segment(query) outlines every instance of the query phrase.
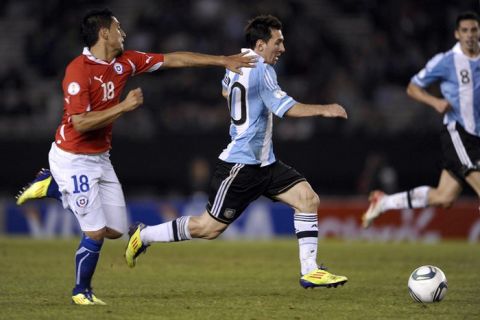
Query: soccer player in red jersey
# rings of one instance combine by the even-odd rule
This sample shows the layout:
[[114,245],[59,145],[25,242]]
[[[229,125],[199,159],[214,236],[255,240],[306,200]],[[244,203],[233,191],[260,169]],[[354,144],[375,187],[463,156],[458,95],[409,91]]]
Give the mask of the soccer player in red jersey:
[[122,29],[119,21],[109,9],[90,11],[83,19],[81,32],[85,46],[81,55],[77,57],[67,66],[62,86],[64,94],[64,113],[49,154],[50,171],[44,168],[37,177],[18,197],[17,203],[21,204],[27,200],[48,196],[57,198],[75,215],[83,232],[83,237],[76,252],[75,286],[72,293],[73,304],[86,305],[101,305],[106,304],[92,293],[91,282],[103,243],[105,238],[116,239],[122,236],[127,230],[127,214],[123,191],[109,158],[113,122],[124,114],[137,108],[144,102],[141,88],[132,89],[121,102],[120,96],[129,77],[146,72],[151,72],[161,68],[175,68],[199,66],[221,66],[240,74],[240,67],[253,67],[255,60],[240,54],[229,56],[215,56],[186,52],[163,54],[124,50],[125,33]]

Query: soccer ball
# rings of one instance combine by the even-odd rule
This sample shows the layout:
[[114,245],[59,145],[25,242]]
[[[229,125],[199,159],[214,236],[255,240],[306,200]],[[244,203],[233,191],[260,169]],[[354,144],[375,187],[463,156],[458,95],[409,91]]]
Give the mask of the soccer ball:
[[441,301],[445,297],[447,290],[447,280],[445,275],[441,269],[435,266],[425,265],[414,270],[410,276],[408,282],[408,287],[410,295],[416,302],[426,303],[437,302]]

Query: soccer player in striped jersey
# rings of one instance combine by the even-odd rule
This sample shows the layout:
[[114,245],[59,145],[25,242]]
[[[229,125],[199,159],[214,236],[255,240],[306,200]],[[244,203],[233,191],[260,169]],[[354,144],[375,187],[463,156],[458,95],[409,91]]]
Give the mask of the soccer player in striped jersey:
[[[371,192],[369,199],[371,204],[362,217],[363,226],[367,228],[382,213],[391,209],[421,208],[432,206],[450,207],[462,191],[462,182],[467,182],[480,197],[480,174],[479,170],[480,152],[480,71],[479,18],[476,13],[468,12],[458,15],[456,20],[455,37],[458,41],[452,49],[446,52],[435,55],[418,74],[413,77],[407,89],[407,94],[414,99],[431,107],[443,116],[444,128],[440,136],[443,155],[443,167],[437,187],[420,186],[404,192],[388,195],[378,190]],[[426,88],[436,82],[440,83],[440,87],[443,97],[437,97],[427,92]]]
[[248,49],[242,49],[250,56],[258,58],[256,68],[243,70],[243,74],[239,75],[227,70],[222,84],[223,88],[222,93],[227,100],[231,119],[230,131],[231,142],[220,155],[212,180],[206,212],[199,216],[183,216],[175,220],[154,226],[148,226],[138,223],[130,227],[130,238],[125,255],[127,263],[130,267],[134,267],[139,254],[145,251],[147,246],[155,242],[175,242],[194,238],[215,239],[233,222],[239,217],[248,205],[262,195],[274,200],[285,203],[294,209],[294,226],[299,245],[300,269],[301,274],[300,283],[303,287],[334,287],[347,283],[347,277],[332,274],[317,264],[318,224],[317,212],[320,200],[318,196],[303,176],[292,167],[276,159],[273,149],[272,138],[273,116],[281,117],[309,117],[314,116],[348,118],[343,107],[337,104],[314,105],[297,102],[279,87],[277,80],[277,76],[273,67],[285,51],[281,21],[270,15],[263,15],[255,18],[249,22],[245,30]]
[[61,200],[65,208],[70,209],[76,217],[84,234],[75,256],[75,286],[72,292],[72,303],[80,305],[99,305],[106,304],[92,293],[91,282],[105,237],[113,240],[119,238],[127,231],[127,214],[123,191],[109,157],[114,121],[123,115],[138,108],[143,102],[142,90],[138,88],[131,90],[121,102],[120,97],[128,79],[132,76],[165,68],[175,68],[212,65],[225,67],[234,72],[241,72],[240,67],[252,67],[255,60],[242,54],[231,56],[215,56],[186,52],[178,52],[165,54],[147,53],[124,49],[124,42],[126,35],[117,19],[109,9],[91,11],[84,17],[81,32],[85,45],[83,52],[68,65],[62,85],[64,94],[64,113],[49,154],[50,170],[42,170],[32,184],[19,195],[17,203],[21,204],[27,200],[49,196]]

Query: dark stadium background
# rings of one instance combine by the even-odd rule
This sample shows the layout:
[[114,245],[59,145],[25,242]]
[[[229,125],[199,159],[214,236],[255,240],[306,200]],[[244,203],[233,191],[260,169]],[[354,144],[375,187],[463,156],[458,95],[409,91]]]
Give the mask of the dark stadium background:
[[[478,1],[454,1],[414,0],[392,1],[371,0],[233,1],[208,0],[190,1],[155,1],[151,0],[123,1],[54,1],[2,0],[0,4],[0,60],[0,89],[2,100],[0,107],[0,193],[9,198],[43,166],[48,166],[47,156],[62,110],[61,82],[66,64],[83,50],[77,33],[81,18],[87,9],[108,7],[115,12],[127,34],[126,48],[150,52],[193,51],[214,54],[235,54],[243,45],[243,28],[249,18],[262,13],[272,13],[283,20],[287,51],[276,68],[282,88],[299,101],[310,103],[338,102],[347,108],[349,121],[310,119],[276,121],[274,144],[277,157],[294,166],[305,175],[321,195],[366,195],[370,189],[380,186],[395,191],[423,184],[435,184],[440,168],[438,134],[442,118],[429,108],[414,102],[406,96],[405,89],[411,76],[420,70],[435,53],[449,50],[455,42],[453,34],[455,16],[463,10],[478,10]],[[115,123],[112,160],[128,197],[147,195],[189,194],[194,187],[189,173],[192,160],[202,158],[212,165],[229,140],[227,106],[221,95],[220,82],[224,73],[220,68],[167,70],[133,78],[127,89],[140,86],[144,89],[145,105]]]

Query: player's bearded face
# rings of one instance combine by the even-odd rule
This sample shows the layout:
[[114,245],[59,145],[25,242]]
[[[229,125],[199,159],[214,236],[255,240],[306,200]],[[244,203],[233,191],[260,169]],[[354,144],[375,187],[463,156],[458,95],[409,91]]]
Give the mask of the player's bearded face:
[[266,63],[273,65],[278,62],[279,58],[285,51],[284,43],[284,39],[281,30],[272,29],[271,33],[271,37],[266,44],[262,51],[260,51],[260,55],[264,58]]
[[477,53],[479,49],[478,43],[479,39],[480,31],[478,22],[475,20],[464,20],[460,22],[460,23],[455,33],[455,37],[460,43],[463,50]]

